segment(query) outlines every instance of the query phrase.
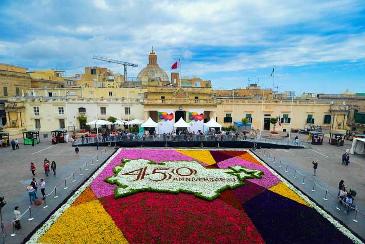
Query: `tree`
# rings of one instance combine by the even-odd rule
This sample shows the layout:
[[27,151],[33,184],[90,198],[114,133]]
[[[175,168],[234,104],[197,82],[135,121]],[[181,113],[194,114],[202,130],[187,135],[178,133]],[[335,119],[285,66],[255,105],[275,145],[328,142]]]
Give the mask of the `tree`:
[[275,133],[275,128],[277,121],[278,123],[278,118],[272,117],[274,118],[270,118],[270,123],[273,124],[273,130]]
[[244,118],[240,121],[244,124],[242,125],[247,125],[249,122],[248,118]]
[[79,119],[80,129],[85,129],[86,127],[87,117],[83,115],[81,115],[77,117],[78,121]]
[[115,123],[117,119],[118,118],[112,117],[114,116],[109,116],[107,120],[112,123]]

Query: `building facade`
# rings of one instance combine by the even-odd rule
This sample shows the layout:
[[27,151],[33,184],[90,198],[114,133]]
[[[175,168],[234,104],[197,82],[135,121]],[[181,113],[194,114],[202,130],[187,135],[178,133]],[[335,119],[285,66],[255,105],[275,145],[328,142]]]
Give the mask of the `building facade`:
[[[159,124],[161,133],[167,133],[173,131],[173,124],[182,118],[191,124],[195,133],[203,128],[203,123],[212,118],[225,127],[231,126],[243,119],[249,123],[253,129],[264,130],[289,131],[293,129],[302,129],[308,125],[317,125],[331,130],[348,129],[350,124],[357,122],[356,118],[365,110],[365,97],[353,96],[328,97],[319,95],[307,94],[301,97],[295,97],[293,92],[278,94],[269,89],[262,89],[254,83],[245,88],[229,90],[213,90],[210,80],[204,80],[198,77],[188,78],[181,78],[179,72],[172,72],[169,76],[159,65],[156,51],[152,50],[148,56],[148,64],[139,72],[137,81],[124,82],[124,77],[116,76],[106,68],[96,67],[85,67],[85,73],[67,83],[65,87],[58,85],[68,80],[54,72],[37,72],[27,73],[25,68],[9,67],[5,73],[9,76],[18,74],[19,84],[25,84],[21,92],[11,90],[11,95],[4,104],[6,121],[6,129],[16,131],[36,129],[45,132],[61,128],[76,130],[82,128],[79,118],[84,116],[88,122],[97,119],[107,119],[111,116],[120,119],[127,120],[136,119],[145,120],[150,117]],[[47,81],[53,80],[59,83],[56,87],[46,86],[47,82],[42,83],[42,87],[37,87],[40,80]],[[278,121],[275,125],[270,123],[274,117]],[[108,77],[114,75],[113,79]]]

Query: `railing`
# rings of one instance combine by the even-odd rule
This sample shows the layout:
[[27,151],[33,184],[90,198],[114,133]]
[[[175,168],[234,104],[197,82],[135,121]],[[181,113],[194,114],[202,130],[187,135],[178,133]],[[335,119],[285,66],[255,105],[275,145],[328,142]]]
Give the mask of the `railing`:
[[[71,193],[74,188],[78,187],[77,185],[82,183],[88,176],[83,177],[85,172],[94,170],[98,168],[99,164],[103,162],[107,157],[106,149],[97,152],[95,156],[90,159],[87,159],[78,169],[73,172],[68,176],[62,179],[62,182],[51,187],[50,186],[51,191],[42,198],[43,200],[42,206],[35,207],[31,204],[25,207],[23,205],[22,209],[27,209],[19,215],[21,216],[17,219],[13,219],[3,220],[1,234],[2,244],[15,242],[14,238],[17,234],[21,233],[22,229],[18,230],[16,229],[15,222],[18,220],[27,220],[21,224],[26,224],[28,223],[33,226],[35,226],[29,222],[33,222],[38,214],[33,214],[42,211],[47,211],[48,215],[52,210],[47,210],[49,206],[48,204],[61,196],[66,197]],[[28,235],[28,233],[22,233],[24,236]],[[14,214],[9,214],[6,216],[10,216]],[[40,224],[43,220],[39,220]],[[22,240],[18,240],[16,241],[22,242]],[[31,202],[33,200],[29,199]],[[60,202],[58,200],[57,204]]]
[[282,145],[304,147],[308,147],[307,143],[301,142],[303,141],[296,142],[292,139],[287,138],[279,139],[258,138],[254,136],[248,135],[247,136],[241,135],[235,136],[237,135],[231,134],[227,135],[223,134],[209,135],[169,135],[156,135],[142,136],[138,134],[134,134],[130,133],[132,134],[127,134],[111,136],[105,136],[99,135],[98,139],[95,137],[91,137],[77,138],[73,143],[74,146],[79,145],[85,145],[98,143],[108,143],[115,146],[119,142],[126,142],[131,141],[144,142],[142,141],[151,142],[155,141],[162,142],[170,141],[177,142],[189,141],[200,142],[207,142],[212,141],[216,142],[223,141],[246,141],[258,143],[268,143]]
[[335,187],[331,187],[320,181],[317,177],[312,174],[315,172],[306,172],[293,166],[290,162],[286,162],[273,156],[270,150],[266,149],[259,149],[254,152],[265,161],[264,162],[272,168],[287,180],[298,188],[303,192],[317,204],[327,211],[331,213],[331,215],[338,219],[349,228],[363,237],[365,237],[364,227],[365,223],[365,210],[356,205],[356,195],[354,200],[355,205],[351,208],[338,198],[338,189]]

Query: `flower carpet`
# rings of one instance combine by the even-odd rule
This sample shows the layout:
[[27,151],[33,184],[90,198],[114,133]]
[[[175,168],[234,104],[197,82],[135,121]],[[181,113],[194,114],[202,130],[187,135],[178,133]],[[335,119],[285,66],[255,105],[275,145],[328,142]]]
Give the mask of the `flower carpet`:
[[30,243],[352,243],[357,241],[356,237],[349,231],[273,171],[249,151],[217,150],[138,149],[119,149],[62,207],[58,209],[30,239]]

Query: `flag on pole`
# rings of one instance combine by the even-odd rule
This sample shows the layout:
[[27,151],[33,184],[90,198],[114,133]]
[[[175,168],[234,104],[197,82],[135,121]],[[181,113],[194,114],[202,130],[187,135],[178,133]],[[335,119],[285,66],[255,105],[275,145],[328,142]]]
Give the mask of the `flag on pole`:
[[176,61],[176,62],[172,64],[171,69],[177,69],[178,67],[178,61]]
[[270,75],[272,77],[274,74],[275,70],[274,66]]

